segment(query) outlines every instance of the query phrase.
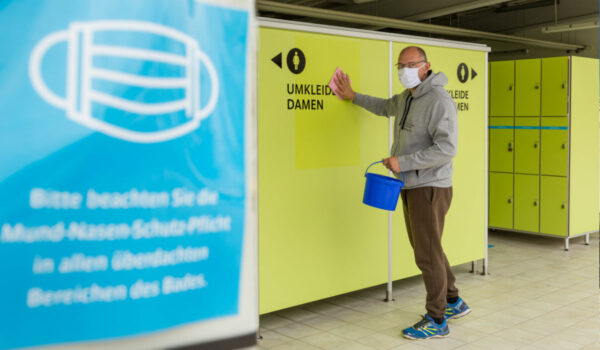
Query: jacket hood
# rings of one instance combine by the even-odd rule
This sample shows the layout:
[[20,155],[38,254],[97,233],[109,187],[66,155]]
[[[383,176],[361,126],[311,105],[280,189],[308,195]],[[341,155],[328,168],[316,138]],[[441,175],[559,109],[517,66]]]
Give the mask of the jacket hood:
[[431,72],[425,81],[424,81],[417,87],[413,93],[413,98],[418,98],[426,94],[436,87],[444,87],[448,83],[448,79],[443,72],[435,73]]

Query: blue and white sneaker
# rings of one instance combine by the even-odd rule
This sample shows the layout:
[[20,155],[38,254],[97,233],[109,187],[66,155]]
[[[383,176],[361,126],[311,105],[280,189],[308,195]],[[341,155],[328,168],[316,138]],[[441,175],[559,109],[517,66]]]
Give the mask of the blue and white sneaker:
[[433,338],[441,338],[449,336],[449,329],[445,318],[442,324],[438,324],[427,314],[423,316],[423,319],[411,327],[407,328],[402,331],[403,336],[409,339],[415,339],[417,340]]
[[466,315],[471,312],[471,310],[467,304],[460,298],[458,298],[458,300],[454,303],[448,303],[446,308],[444,317],[447,320],[458,318],[459,318]]

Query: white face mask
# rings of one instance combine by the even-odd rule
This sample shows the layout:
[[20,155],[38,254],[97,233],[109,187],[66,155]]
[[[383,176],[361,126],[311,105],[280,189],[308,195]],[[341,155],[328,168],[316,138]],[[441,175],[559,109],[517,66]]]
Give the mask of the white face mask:
[[398,70],[398,74],[400,82],[405,88],[409,89],[414,87],[418,85],[422,82],[419,77],[418,70],[424,66],[422,64],[420,67],[412,68],[402,68]]

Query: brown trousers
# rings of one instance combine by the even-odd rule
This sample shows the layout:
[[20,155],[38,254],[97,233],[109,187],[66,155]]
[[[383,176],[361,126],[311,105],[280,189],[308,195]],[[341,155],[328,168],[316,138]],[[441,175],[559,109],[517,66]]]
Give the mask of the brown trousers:
[[426,308],[429,315],[435,318],[443,318],[448,298],[458,297],[458,290],[455,286],[455,279],[442,247],[442,236],[445,216],[450,206],[452,198],[452,187],[447,188],[431,187],[423,187],[414,189],[402,190],[401,195],[403,203],[404,215],[409,239],[414,251],[415,261],[422,274],[426,290]]

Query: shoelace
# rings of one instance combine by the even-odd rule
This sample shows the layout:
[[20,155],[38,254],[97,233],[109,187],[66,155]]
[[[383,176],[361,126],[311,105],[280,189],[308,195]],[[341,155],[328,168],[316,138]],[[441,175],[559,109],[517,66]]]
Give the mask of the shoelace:
[[[446,315],[449,315],[453,313],[453,308],[449,306],[447,306],[445,312]],[[456,303],[455,307],[459,307],[460,303]]]
[[419,329],[423,328],[428,324],[431,322],[424,316],[426,315],[422,315],[422,320],[418,322],[413,326],[415,329]]

